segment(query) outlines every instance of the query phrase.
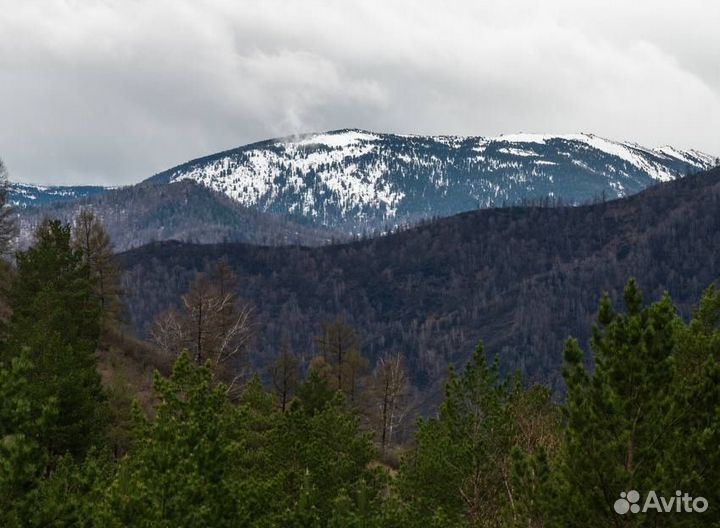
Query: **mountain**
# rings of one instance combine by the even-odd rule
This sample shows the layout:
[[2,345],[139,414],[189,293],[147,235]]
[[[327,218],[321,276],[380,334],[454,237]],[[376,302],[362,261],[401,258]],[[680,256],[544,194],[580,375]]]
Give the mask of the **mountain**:
[[23,207],[31,205],[34,206],[43,205],[60,202],[66,202],[99,195],[107,191],[108,188],[100,186],[45,186],[12,182],[10,185],[10,203],[17,206]]
[[[578,204],[630,195],[658,182],[668,181],[712,166],[717,160],[706,154],[667,147],[650,149],[631,143],[613,142],[591,134],[557,135],[518,134],[495,137],[419,136],[374,133],[353,129],[264,141],[191,161],[154,176],[132,187],[113,189],[95,186],[49,187],[12,183],[10,200],[19,207],[22,245],[28,240],[35,225],[43,216],[58,216],[70,220],[80,206],[92,206],[114,235],[119,251],[154,241],[175,240],[205,242],[239,241],[270,244],[295,243],[310,245],[405,226],[430,218],[451,216],[460,212],[508,204],[533,203]],[[174,196],[182,200],[192,195],[193,204],[206,203],[205,212],[168,201]],[[183,187],[185,194],[170,190],[164,196],[161,187],[187,181],[199,184],[195,188]],[[149,213],[158,202],[164,204],[161,211]]]
[[573,334],[585,345],[601,294],[606,291],[618,302],[627,279],[636,276],[648,300],[656,299],[667,289],[686,315],[706,287],[720,277],[720,168],[664,183],[627,198],[577,207],[514,207],[479,210],[429,222],[408,230],[378,238],[314,248],[296,247],[260,247],[244,244],[202,245],[160,242],[120,254],[129,322],[140,335],[146,335],[156,314],[176,304],[196,274],[224,256],[238,275],[242,296],[255,303],[259,335],[251,355],[258,364],[266,364],[276,353],[284,336],[290,339],[293,349],[307,359],[314,353],[313,339],[323,322],[342,315],[361,333],[364,352],[372,359],[384,353],[403,353],[417,385],[435,392],[449,364],[463,364],[481,338],[490,354],[499,355],[504,372],[520,368],[530,381],[542,381],[562,392],[559,373],[564,339]]
[[553,135],[517,134],[494,137],[422,136],[373,133],[353,128],[323,133],[263,141],[188,162],[153,176],[149,181],[160,184],[190,179],[227,195],[244,205],[264,211],[296,216],[316,225],[329,226],[353,233],[411,223],[424,218],[450,215],[474,209],[549,199],[569,204],[579,204],[604,198],[609,199],[630,195],[658,182],[670,181],[690,173],[708,169],[718,163],[715,158],[697,151],[666,147],[651,149],[633,143],[612,141],[590,134]]
[[264,245],[293,244],[319,245],[344,236],[327,228],[302,225],[281,216],[249,209],[224,195],[190,181],[167,184],[147,184],[107,190],[101,193],[91,193],[73,200],[57,201],[38,206],[28,205],[16,208],[20,230],[20,248],[28,245],[35,228],[45,217],[57,218],[71,223],[81,208],[90,208],[100,217],[107,229],[117,250],[122,251],[158,240],[173,240],[210,243],[243,242]]

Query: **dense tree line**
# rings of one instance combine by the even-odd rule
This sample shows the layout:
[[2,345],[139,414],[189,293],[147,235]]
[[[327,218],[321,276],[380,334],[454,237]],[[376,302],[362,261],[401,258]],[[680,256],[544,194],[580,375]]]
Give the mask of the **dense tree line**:
[[657,186],[631,198],[579,207],[519,207],[478,211],[435,221],[385,237],[319,248],[262,248],[246,245],[186,245],[170,243],[148,246],[121,255],[130,322],[140,335],[147,335],[155,315],[176,305],[198,272],[209,272],[216,261],[224,256],[237,277],[241,296],[254,305],[260,329],[254,346],[258,363],[269,364],[284,339],[299,357],[308,360],[318,352],[318,343],[312,337],[322,333],[322,325],[340,316],[359,332],[363,354],[373,363],[379,357],[401,353],[415,385],[441,394],[439,381],[449,365],[463,365],[477,341],[484,341],[489,351],[500,356],[503,374],[519,368],[529,380],[550,384],[557,393],[565,391],[559,375],[561,359],[557,352],[570,334],[587,346],[599,291],[608,291],[613,298],[620,298],[625,281],[635,276],[651,299],[658,299],[667,288],[686,317],[704,289],[720,274],[720,261],[716,249],[720,244],[720,188],[717,170]]

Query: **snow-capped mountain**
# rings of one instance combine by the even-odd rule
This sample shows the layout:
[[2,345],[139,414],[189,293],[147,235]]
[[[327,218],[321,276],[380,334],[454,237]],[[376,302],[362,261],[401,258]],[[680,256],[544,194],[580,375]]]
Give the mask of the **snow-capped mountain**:
[[108,188],[97,186],[46,186],[12,182],[10,185],[10,191],[9,196],[11,204],[22,207],[31,205],[36,206],[59,202],[65,202],[92,196],[106,192]]
[[590,134],[553,135],[516,134],[493,137],[425,136],[374,133],[356,129],[335,131],[264,141],[188,162],[152,177],[153,182],[171,182],[189,179],[226,194],[244,205],[262,210],[301,217],[311,222],[351,231],[389,226],[432,216],[445,216],[463,211],[549,197],[566,203],[575,204],[603,197],[609,199],[635,193],[656,182],[666,181],[715,166],[716,158],[693,150],[680,150],[672,147],[648,148],[633,143],[612,141]]

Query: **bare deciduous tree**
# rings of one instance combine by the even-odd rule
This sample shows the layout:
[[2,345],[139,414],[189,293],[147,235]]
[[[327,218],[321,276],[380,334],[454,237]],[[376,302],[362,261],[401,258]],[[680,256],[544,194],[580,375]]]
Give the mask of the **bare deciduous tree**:
[[120,308],[120,271],[115,259],[112,243],[110,238],[102,223],[92,210],[87,208],[81,210],[75,219],[73,230],[73,243],[75,247],[81,250],[90,270],[91,275],[95,283],[94,288],[96,294],[100,301],[105,320],[116,318]]
[[182,296],[180,309],[167,311],[156,320],[152,333],[153,339],[159,348],[169,354],[174,355],[185,349],[190,352],[198,364],[208,361],[216,368],[226,368],[230,362],[237,360],[247,348],[254,334],[253,313],[251,305],[238,298],[235,278],[226,263],[221,261],[210,274],[199,273],[186,294]]
[[292,351],[290,347],[289,343],[286,339],[282,344],[279,356],[271,366],[270,372],[271,372],[273,388],[276,394],[280,404],[281,411],[285,412],[288,405],[299,383],[300,376],[298,359]]
[[399,354],[380,358],[377,363],[371,381],[371,399],[373,403],[376,427],[381,446],[381,453],[385,453],[387,447],[392,441],[393,434],[405,417],[407,409],[407,402],[410,387],[407,373]]
[[[332,366],[333,380],[336,389],[344,391],[349,396],[354,390],[355,379],[348,379],[355,373],[354,369],[349,372],[347,363],[349,359],[354,358],[356,363],[360,353],[360,340],[354,329],[342,319],[338,319],[332,322],[323,325],[321,335],[315,338],[321,356],[328,365]],[[352,380],[353,387],[349,387]]]
[[185,346],[185,332],[181,315],[176,309],[169,309],[161,314],[157,317],[151,331],[151,339],[162,352],[172,357],[177,357]]

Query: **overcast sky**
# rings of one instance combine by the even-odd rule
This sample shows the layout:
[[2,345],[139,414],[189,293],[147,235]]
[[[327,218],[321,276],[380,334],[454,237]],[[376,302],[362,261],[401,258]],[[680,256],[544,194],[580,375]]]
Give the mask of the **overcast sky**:
[[28,182],[122,184],[135,182],[189,159],[269,137],[349,127],[400,133],[487,135],[520,132],[588,132],[651,146],[668,144],[720,154],[720,3],[715,0],[554,0],[438,1],[408,0],[256,0],[252,1],[150,0],[0,0],[0,153],[15,180]]

